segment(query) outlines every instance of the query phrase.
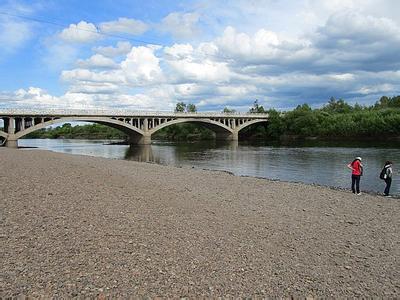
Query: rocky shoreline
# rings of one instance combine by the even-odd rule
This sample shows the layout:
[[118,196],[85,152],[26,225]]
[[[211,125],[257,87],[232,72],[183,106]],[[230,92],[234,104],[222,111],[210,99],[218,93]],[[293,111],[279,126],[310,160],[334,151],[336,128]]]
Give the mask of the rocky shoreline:
[[357,197],[348,192],[317,186],[235,176],[228,173],[80,156],[33,150],[16,150],[0,148],[1,235],[0,296],[89,297],[118,296],[163,297],[264,297],[268,296],[289,297],[398,297],[400,292],[400,203],[398,199],[386,198],[367,194]]

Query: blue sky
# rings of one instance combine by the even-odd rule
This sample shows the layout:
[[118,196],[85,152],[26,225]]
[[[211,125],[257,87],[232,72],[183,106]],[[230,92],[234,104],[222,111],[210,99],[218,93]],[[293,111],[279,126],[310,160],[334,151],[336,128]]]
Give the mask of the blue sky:
[[221,111],[225,106],[246,112],[256,98],[267,108],[286,110],[303,103],[318,107],[326,103],[331,96],[366,105],[372,104],[383,95],[391,96],[400,94],[400,23],[396,15],[400,10],[400,0],[240,0],[224,1],[207,0],[187,1],[121,1],[117,0],[79,1],[16,1],[0,0],[0,108],[120,108],[132,110],[172,110],[179,101],[196,104],[200,111]]

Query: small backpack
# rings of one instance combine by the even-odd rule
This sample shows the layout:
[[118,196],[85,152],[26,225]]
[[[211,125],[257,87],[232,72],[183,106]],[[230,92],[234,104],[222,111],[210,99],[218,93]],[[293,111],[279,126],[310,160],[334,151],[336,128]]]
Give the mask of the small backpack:
[[381,170],[379,178],[383,180],[385,179],[385,175],[387,174],[387,167],[386,166]]

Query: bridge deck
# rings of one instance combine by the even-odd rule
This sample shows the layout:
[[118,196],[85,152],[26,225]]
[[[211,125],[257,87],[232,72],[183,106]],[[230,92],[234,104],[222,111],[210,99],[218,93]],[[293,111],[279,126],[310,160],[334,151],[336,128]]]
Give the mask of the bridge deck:
[[74,117],[83,117],[87,116],[94,117],[158,117],[181,118],[236,118],[259,119],[268,119],[268,114],[242,113],[232,113],[210,112],[182,113],[162,111],[139,111],[117,110],[81,110],[67,109],[69,110],[51,109],[44,110],[36,109],[0,109],[0,117],[20,117],[29,116]]

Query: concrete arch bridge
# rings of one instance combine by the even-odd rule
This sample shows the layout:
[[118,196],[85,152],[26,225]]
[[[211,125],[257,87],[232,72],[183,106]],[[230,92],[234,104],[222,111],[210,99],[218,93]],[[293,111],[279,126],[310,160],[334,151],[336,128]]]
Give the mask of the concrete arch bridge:
[[28,134],[54,124],[61,123],[78,121],[79,122],[91,122],[109,126],[122,131],[128,135],[130,143],[135,144],[150,144],[152,135],[159,130],[168,126],[181,123],[197,123],[215,132],[218,140],[238,140],[238,136],[239,131],[248,126],[259,123],[268,122],[268,114],[228,113],[179,113],[157,112],[145,112],[92,110],[36,110],[4,109],[0,111],[0,117],[3,121],[3,130],[0,130],[0,139],[5,146],[14,148],[18,147],[18,140]]

